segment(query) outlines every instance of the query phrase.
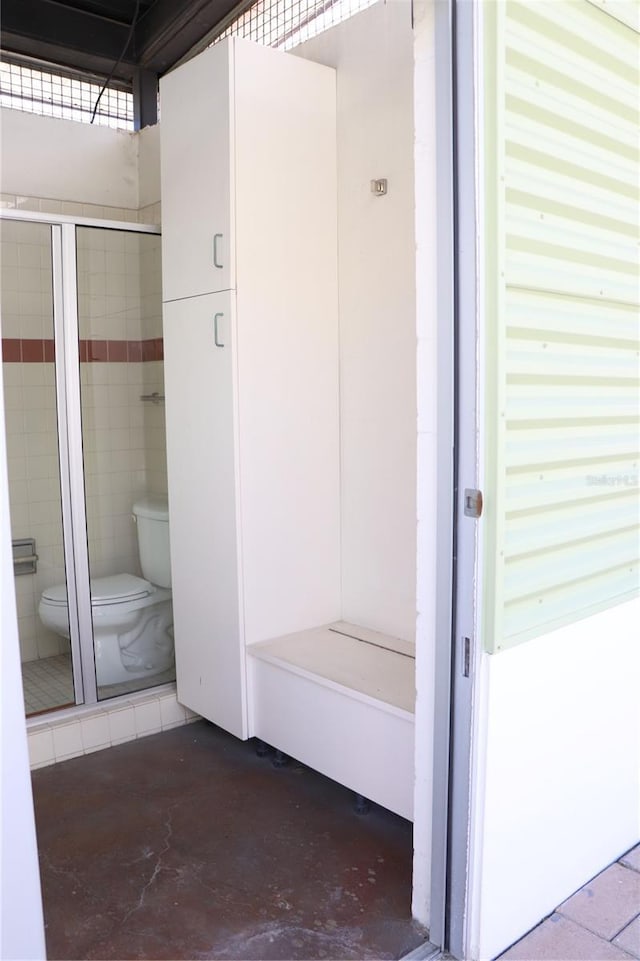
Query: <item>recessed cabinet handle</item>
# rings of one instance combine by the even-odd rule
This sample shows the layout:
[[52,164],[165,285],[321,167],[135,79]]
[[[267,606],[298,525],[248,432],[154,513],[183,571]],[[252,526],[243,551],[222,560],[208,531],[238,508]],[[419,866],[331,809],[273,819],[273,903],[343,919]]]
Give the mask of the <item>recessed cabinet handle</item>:
[[225,345],[219,339],[218,319],[224,316],[222,312],[214,314],[214,340],[216,347],[224,347]]
[[216,268],[222,269],[223,264],[219,262],[218,255],[218,240],[222,240],[223,235],[221,233],[217,233],[214,235],[213,246],[213,263]]

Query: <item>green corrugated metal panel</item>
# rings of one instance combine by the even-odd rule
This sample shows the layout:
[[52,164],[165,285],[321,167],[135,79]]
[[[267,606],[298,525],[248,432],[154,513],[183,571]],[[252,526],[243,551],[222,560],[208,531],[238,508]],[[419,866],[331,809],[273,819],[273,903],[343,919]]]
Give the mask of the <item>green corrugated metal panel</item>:
[[485,221],[486,407],[487,412],[485,549],[486,647],[497,651],[621,601],[639,591],[640,510],[638,498],[640,415],[639,317],[640,115],[640,45],[632,8],[620,0],[612,10],[597,0],[511,0],[484,6]]
[[[592,473],[601,474],[608,459],[615,459],[619,456],[632,460],[637,475],[638,463],[638,435],[637,418],[622,423],[612,422],[607,417],[601,417],[597,425],[572,422],[568,425],[557,418],[558,431],[550,432],[546,425],[521,425],[520,430],[510,428],[505,441],[506,454],[509,460],[505,470],[505,483],[512,487],[511,475],[520,470],[533,469],[531,465],[551,466],[566,463],[585,469],[585,473],[577,475],[580,483],[585,477],[587,485]],[[564,426],[571,426],[571,445],[567,446]]]

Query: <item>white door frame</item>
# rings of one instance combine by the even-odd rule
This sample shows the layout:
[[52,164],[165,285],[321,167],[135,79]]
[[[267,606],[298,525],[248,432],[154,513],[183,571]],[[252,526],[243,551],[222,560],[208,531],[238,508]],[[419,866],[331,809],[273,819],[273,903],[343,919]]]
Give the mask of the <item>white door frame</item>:
[[465,491],[479,488],[477,368],[477,222],[475,44],[477,8],[470,0],[435,0],[436,128],[438,272],[438,496],[434,764],[431,887],[431,941],[459,959],[468,957],[469,845],[474,678],[477,661],[476,594],[478,520],[465,515]]
[[480,638],[477,608],[478,595],[480,519],[465,515],[465,491],[479,489],[481,481],[481,428],[479,414],[479,354],[478,306],[480,241],[478,230],[479,197],[477,134],[477,22],[481,5],[465,0],[454,0],[454,102],[455,250],[456,419],[455,434],[456,464],[456,507],[454,561],[452,736],[450,779],[447,934],[446,942],[449,952],[456,958],[470,958],[468,921],[471,892],[471,843],[470,824],[473,790],[474,701],[478,679]]
[[[475,3],[470,0],[434,0],[436,111],[438,377],[436,584],[437,599],[435,611],[436,642],[433,783],[432,855],[430,867],[430,940],[460,959],[467,956],[466,920],[469,891],[469,812],[471,797],[472,696],[474,671],[476,547],[477,521],[464,516],[464,490],[478,484],[477,418],[476,241],[475,100]],[[17,211],[1,211],[1,217],[63,225],[88,226],[159,234],[157,226]],[[469,675],[465,673],[464,637],[470,638]]]
[[469,958],[468,920],[470,892],[470,812],[472,801],[473,702],[476,682],[476,668],[479,664],[476,595],[479,520],[465,515],[465,491],[480,489],[478,397],[478,332],[477,328],[478,254],[477,210],[478,202],[476,131],[476,69],[477,51],[475,37],[477,6],[464,0],[455,0],[454,28],[455,34],[455,152],[456,238],[455,249],[456,271],[456,417],[455,440],[457,467],[454,606],[453,611],[454,628],[452,743],[450,779],[448,908],[447,913],[447,948],[455,958]]

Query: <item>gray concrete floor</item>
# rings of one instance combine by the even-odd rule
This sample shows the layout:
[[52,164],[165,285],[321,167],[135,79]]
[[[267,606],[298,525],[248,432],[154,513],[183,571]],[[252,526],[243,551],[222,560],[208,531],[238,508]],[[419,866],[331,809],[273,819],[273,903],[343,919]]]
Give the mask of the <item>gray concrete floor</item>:
[[374,805],[364,817],[355,812],[352,793],[292,760],[284,767],[273,766],[274,754],[258,757],[253,742],[243,743],[202,720],[192,724],[38,770],[32,774],[49,959],[121,959],[219,959],[244,961],[350,959],[357,961],[399,958],[426,942],[426,932],[411,919],[412,824]]
[[[251,743],[243,744],[203,721],[36,771],[33,778],[49,959],[56,959],[258,959],[390,959],[427,948],[426,933],[410,919],[412,839],[411,824],[375,806],[366,818],[355,815],[350,792],[294,762],[282,769],[273,768],[270,757],[258,758]],[[500,956],[500,961],[627,961],[640,958],[640,843],[564,902],[550,916]]]
[[631,958],[640,960],[640,843],[590,881],[564,902],[547,918],[499,957],[501,961],[627,961]]

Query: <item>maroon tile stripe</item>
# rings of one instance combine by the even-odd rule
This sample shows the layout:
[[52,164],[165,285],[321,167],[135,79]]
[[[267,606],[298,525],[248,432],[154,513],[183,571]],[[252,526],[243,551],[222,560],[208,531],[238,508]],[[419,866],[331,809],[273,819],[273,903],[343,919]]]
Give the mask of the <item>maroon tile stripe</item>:
[[[122,340],[80,340],[79,344],[80,362],[144,362],[164,359],[162,337],[138,341]],[[2,360],[6,363],[32,363],[53,362],[55,358],[55,348],[53,339],[36,339],[2,338]]]

